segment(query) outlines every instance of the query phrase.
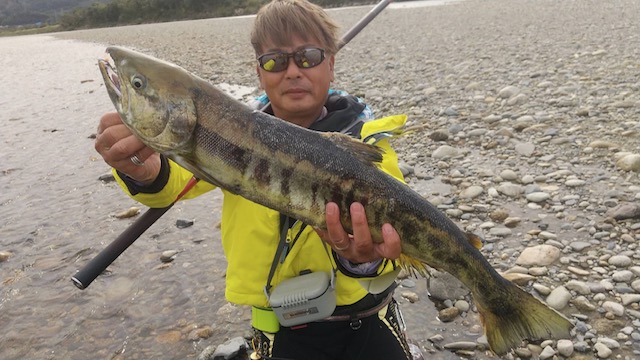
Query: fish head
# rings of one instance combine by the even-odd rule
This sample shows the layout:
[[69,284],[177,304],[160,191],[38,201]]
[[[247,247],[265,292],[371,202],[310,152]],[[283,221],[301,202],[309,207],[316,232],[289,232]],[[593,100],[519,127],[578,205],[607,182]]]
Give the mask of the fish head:
[[194,80],[190,74],[178,66],[131,50],[119,47],[110,47],[106,49],[107,56],[99,61],[99,66],[109,95],[124,123],[143,143],[157,151],[166,154],[179,153],[192,143],[192,136],[197,120],[197,112],[191,93]]

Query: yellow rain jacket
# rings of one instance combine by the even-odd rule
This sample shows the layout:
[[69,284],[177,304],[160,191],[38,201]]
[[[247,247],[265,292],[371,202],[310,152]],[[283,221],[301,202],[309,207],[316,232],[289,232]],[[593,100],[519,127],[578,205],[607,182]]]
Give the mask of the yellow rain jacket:
[[[222,207],[221,236],[225,255],[228,262],[226,274],[226,287],[225,296],[231,303],[251,305],[264,308],[269,306],[264,289],[279,241],[280,214],[277,212],[222,189],[224,196]],[[336,267],[324,248],[325,244],[311,227],[306,226],[282,263],[278,265],[272,283],[273,287],[285,279],[297,276],[302,270],[321,271],[327,272]],[[381,147],[384,151],[383,161],[380,165],[381,169],[403,182],[403,177],[399,169],[397,155],[389,145],[388,138],[402,127],[406,121],[405,114],[364,122],[359,136],[363,141]],[[124,181],[114,169],[114,173],[119,184],[132,198],[149,207],[165,207],[172,203],[185,186],[192,176],[190,172],[169,160],[169,181],[163,188],[155,193],[139,193],[132,195]],[[364,297],[369,292],[362,286],[368,286],[366,280],[353,278],[338,272],[336,279],[337,306],[351,305]],[[214,185],[201,181],[182,198],[192,198],[214,189]],[[395,271],[395,264],[391,261],[384,261],[378,270],[377,276]],[[288,239],[295,237],[301,229],[299,221],[289,230]],[[393,282],[387,279],[379,286],[387,287]]]

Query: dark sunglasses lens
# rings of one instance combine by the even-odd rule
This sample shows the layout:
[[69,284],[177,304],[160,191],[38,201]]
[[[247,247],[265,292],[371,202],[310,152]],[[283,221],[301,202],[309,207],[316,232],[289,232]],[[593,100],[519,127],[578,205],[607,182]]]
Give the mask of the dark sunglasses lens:
[[314,67],[320,64],[324,59],[324,54],[322,50],[314,48],[304,49],[299,51],[295,53],[294,60],[296,61],[296,65],[301,68],[309,68]]
[[277,72],[285,70],[288,64],[288,59],[286,55],[280,54],[265,54],[258,58],[260,67],[269,72]]

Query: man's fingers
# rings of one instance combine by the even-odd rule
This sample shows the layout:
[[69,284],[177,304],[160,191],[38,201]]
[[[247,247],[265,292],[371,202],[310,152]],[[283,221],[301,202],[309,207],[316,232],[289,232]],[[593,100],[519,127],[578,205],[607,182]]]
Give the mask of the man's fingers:
[[112,126],[117,125],[123,125],[122,120],[118,113],[116,112],[110,112],[105,114],[101,117],[97,131],[98,134],[101,134],[106,129]]
[[358,253],[370,253],[373,249],[371,235],[367,220],[365,209],[361,203],[352,203],[350,207],[350,213],[352,222],[354,242]]
[[383,242],[378,244],[374,244],[375,251],[382,257],[389,259],[396,259],[400,257],[401,251],[401,240],[399,235],[393,226],[387,223],[382,226]]
[[335,203],[331,202],[326,204],[326,219],[327,225],[328,239],[335,250],[339,251],[343,251],[347,250],[350,246],[351,242],[348,233],[344,229],[340,221],[340,217],[338,205]]
[[138,154],[145,146],[142,142],[133,135],[130,135],[125,137],[121,138],[111,146],[107,152],[110,159],[117,161],[125,159],[130,159],[134,155],[138,156],[141,160],[145,160]]

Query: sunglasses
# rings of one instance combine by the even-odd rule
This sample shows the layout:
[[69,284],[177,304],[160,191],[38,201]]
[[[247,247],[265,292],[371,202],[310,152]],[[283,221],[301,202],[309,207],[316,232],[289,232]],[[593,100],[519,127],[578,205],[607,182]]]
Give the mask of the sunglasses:
[[291,53],[277,52],[266,53],[257,58],[258,63],[261,68],[268,72],[280,72],[286,70],[289,64],[289,58],[293,58],[294,62],[298,67],[303,69],[312,68],[319,65],[325,59],[325,50],[318,48],[306,48],[298,50]]

